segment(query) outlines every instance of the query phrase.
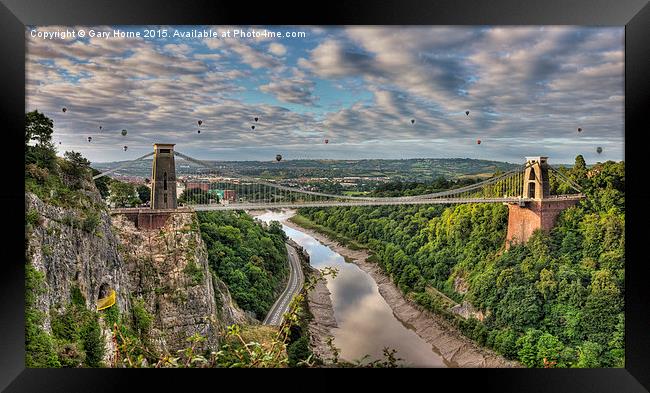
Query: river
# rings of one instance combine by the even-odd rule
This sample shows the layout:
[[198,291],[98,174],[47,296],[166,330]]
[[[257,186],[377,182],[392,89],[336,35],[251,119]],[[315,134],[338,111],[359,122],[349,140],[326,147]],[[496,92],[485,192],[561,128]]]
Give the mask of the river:
[[[397,350],[396,357],[401,358],[400,364],[409,367],[448,367],[440,354],[435,351],[433,347],[416,334],[411,328],[400,321],[380,293],[377,285],[371,276],[362,270],[354,263],[346,262],[345,258],[309,235],[283,224],[284,232],[309,253],[311,266],[320,269],[329,266],[339,270],[335,278],[328,277],[327,286],[330,292],[334,313],[338,326],[332,330],[335,345],[340,351],[340,358],[350,361],[361,359],[366,353],[372,360],[383,358],[383,348],[388,347]],[[281,212],[268,212],[255,217],[265,222],[286,220],[294,214],[291,210]]]

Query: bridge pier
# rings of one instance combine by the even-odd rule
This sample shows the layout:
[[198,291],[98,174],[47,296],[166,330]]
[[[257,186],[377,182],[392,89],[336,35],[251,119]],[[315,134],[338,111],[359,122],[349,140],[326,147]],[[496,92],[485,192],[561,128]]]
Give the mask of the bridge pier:
[[506,250],[514,244],[527,242],[535,230],[540,229],[547,232],[553,228],[560,212],[576,204],[584,195],[579,195],[560,197],[550,196],[549,168],[547,161],[548,157],[538,156],[536,157],[527,157],[527,165],[524,173],[523,184],[523,197],[528,201],[523,205],[509,204],[508,229],[506,239]]
[[554,227],[558,216],[560,212],[572,206],[576,205],[581,198],[552,198],[537,200],[526,202],[525,207],[518,204],[508,204],[509,211],[506,241],[506,250],[516,243],[526,243],[536,229],[541,229],[547,233]]
[[154,210],[150,209],[128,208],[124,208],[122,209],[115,209],[111,210],[111,215],[123,215],[131,221],[139,229],[144,229],[148,230],[159,229],[165,226],[170,216],[176,213],[190,213],[193,211],[187,208],[175,209],[160,209]]

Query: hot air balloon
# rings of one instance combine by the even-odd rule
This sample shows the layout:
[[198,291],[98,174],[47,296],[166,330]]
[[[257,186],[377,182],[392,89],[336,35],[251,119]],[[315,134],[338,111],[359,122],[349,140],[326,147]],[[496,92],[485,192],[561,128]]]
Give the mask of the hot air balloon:
[[201,126],[203,122],[201,121],[203,120],[198,120],[198,122],[197,122],[199,126]]
[[201,129],[197,130],[197,132],[199,135],[201,131],[199,130]]
[[127,130],[125,129],[124,129],[121,131],[121,135],[124,136],[128,135],[127,134]]
[[255,117],[254,120],[256,123],[258,121],[258,117]]
[[61,111],[65,113],[67,110],[67,108],[63,107],[62,109],[63,110]]
[[415,123],[415,119],[411,119],[411,123],[414,124]]
[[578,128],[577,131],[580,132],[582,131],[582,128]]
[[123,149],[125,151],[127,151],[128,147],[129,146],[124,146]]
[[251,129],[253,129],[254,131],[255,127],[254,124],[253,126],[252,124]]
[[100,130],[102,130],[102,126],[100,124],[99,129]]
[[60,140],[59,143],[60,144],[61,144]]
[[597,148],[596,150],[598,154],[601,154],[603,150],[602,147],[597,147]]
[[470,112],[469,111],[465,111],[466,115],[468,116]]
[[275,156],[276,160],[277,161],[279,161],[277,162],[281,161],[282,157],[283,156],[279,154]]
[[92,138],[93,137],[87,137],[87,141],[90,142],[91,142]]
[[328,144],[329,142],[328,138],[327,140],[326,138],[324,141],[325,144]]
[[481,140],[479,138],[477,141],[477,144],[481,145],[479,144],[481,144]]

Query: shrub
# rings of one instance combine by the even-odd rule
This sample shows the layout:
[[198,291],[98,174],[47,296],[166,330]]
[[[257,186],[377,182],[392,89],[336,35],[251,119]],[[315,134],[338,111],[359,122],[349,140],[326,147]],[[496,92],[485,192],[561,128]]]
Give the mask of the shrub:
[[84,351],[80,349],[76,343],[63,343],[58,347],[57,355],[62,367],[82,367],[86,362],[86,355]]
[[186,275],[190,277],[193,285],[198,285],[202,283],[204,279],[204,273],[202,269],[191,259],[187,264],[183,271]]
[[297,340],[292,343],[287,347],[288,361],[288,365],[291,367],[296,367],[300,361],[306,360],[311,354],[309,347],[309,341],[307,336],[303,335]]
[[144,301],[141,299],[135,299],[132,303],[133,321],[133,325],[134,329],[140,337],[146,337],[148,334],[153,322],[153,318],[146,309],[144,305]]
[[40,217],[40,215],[38,211],[31,209],[33,210],[29,210],[26,214],[26,224],[27,224],[33,227],[37,225]]
[[36,300],[38,295],[44,292],[45,279],[43,273],[39,272],[30,264],[26,264],[25,273],[26,273],[25,318],[25,366],[33,368],[60,367],[60,362],[58,361],[53,341],[51,337],[41,326],[44,320],[44,314],[36,308]]
[[82,225],[82,229],[88,233],[92,233],[96,229],[100,222],[99,214],[96,212],[92,212],[87,215],[87,217],[83,220]]
[[104,341],[101,329],[99,325],[97,314],[92,314],[86,323],[82,328],[80,333],[80,337],[86,356],[86,360],[85,365],[89,367],[101,367],[101,361],[105,352]]

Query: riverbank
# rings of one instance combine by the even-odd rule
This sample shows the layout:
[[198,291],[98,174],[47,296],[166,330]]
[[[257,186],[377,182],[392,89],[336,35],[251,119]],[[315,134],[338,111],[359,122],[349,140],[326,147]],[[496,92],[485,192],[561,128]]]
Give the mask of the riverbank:
[[[307,293],[307,306],[311,315],[308,324],[310,350],[317,357],[327,364],[335,355],[332,350],[332,346],[328,345],[328,340],[333,338],[332,329],[338,328],[331,299],[331,294],[327,286],[327,279],[319,279],[312,290]],[[310,256],[301,245],[291,239],[287,239],[286,243],[297,250],[299,260],[307,281],[312,277],[321,277],[322,273],[317,269],[310,265]],[[264,210],[258,210],[254,211],[246,211],[250,216],[257,217],[268,212]],[[295,211],[292,210],[287,212],[282,222],[294,215]]]
[[[412,329],[423,339],[430,344],[441,354],[448,366],[455,367],[521,367],[518,362],[508,360],[488,349],[481,347],[465,336],[453,325],[442,317],[426,310],[405,297],[378,265],[367,260],[370,255],[367,250],[355,245],[348,247],[316,230],[314,226],[306,225],[304,227],[291,221],[287,218],[281,222],[287,226],[305,233],[311,236],[332,250],[358,266],[375,280],[381,295],[392,309],[396,317],[404,324]],[[322,288],[319,297],[314,304],[316,309],[322,309],[318,312],[325,313],[328,306],[324,302]],[[322,331],[314,330],[315,335],[328,335],[331,328],[323,324]],[[305,223],[304,218],[300,217],[296,222]],[[329,309],[332,310],[330,300]],[[329,299],[329,290],[326,297]]]

